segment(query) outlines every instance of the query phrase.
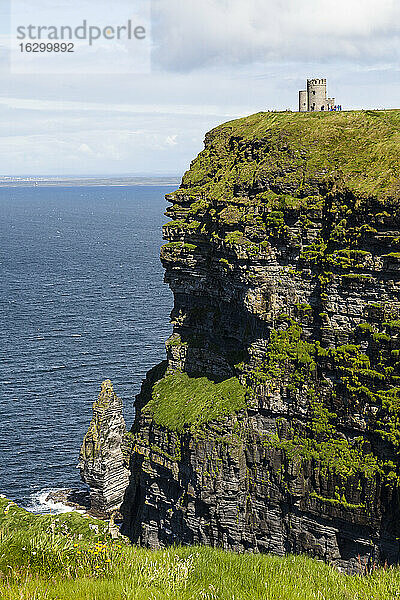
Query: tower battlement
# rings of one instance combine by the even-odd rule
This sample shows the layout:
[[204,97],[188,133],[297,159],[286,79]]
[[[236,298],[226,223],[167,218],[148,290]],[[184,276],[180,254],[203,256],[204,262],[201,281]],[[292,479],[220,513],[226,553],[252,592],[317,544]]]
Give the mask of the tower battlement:
[[327,81],[327,79],[325,78],[312,78],[314,79],[309,79],[307,80],[307,84],[312,85],[326,85]]
[[299,111],[302,112],[328,111],[335,110],[341,110],[341,106],[335,105],[335,98],[327,98],[327,78],[313,78],[311,79],[307,79],[307,89],[299,91]]

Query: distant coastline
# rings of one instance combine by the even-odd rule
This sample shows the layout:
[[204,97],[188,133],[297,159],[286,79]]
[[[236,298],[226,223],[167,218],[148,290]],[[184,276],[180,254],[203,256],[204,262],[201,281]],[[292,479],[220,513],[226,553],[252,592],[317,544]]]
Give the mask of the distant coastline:
[[153,177],[58,177],[16,177],[10,176],[8,177],[0,177],[0,187],[48,187],[61,186],[65,187],[94,186],[117,186],[121,187],[126,186],[149,185],[161,186],[162,185],[180,185],[180,177],[157,176]]

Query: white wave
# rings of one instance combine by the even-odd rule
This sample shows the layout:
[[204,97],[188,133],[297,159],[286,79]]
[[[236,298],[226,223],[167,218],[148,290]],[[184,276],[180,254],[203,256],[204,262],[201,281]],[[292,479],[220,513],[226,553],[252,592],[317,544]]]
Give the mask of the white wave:
[[84,513],[84,511],[75,509],[60,502],[55,502],[48,499],[49,494],[63,490],[59,489],[46,489],[33,493],[30,498],[30,506],[26,507],[29,512],[39,514],[60,514],[70,512],[75,512]]

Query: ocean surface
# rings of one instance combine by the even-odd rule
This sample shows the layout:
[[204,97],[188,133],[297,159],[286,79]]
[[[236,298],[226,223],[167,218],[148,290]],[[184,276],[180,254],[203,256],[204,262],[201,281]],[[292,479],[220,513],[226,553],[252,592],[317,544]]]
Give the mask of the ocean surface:
[[172,294],[163,280],[163,271],[159,258],[162,237],[161,226],[167,219],[163,214],[167,205],[163,196],[177,186],[150,186],[120,187],[70,187],[0,188],[0,322],[0,492],[31,510],[41,510],[47,490],[81,486],[77,465],[80,446],[91,419],[92,406],[103,380],[110,377],[116,392],[124,401],[127,426],[131,425],[133,418],[133,402],[147,370],[165,357],[164,343],[170,333],[169,316],[172,306]]

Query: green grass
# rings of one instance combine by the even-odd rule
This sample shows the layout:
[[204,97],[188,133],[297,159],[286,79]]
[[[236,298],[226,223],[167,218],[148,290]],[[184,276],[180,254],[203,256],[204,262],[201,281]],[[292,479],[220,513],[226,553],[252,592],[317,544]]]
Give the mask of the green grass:
[[53,516],[34,516],[4,499],[0,499],[0,599],[5,600],[125,600],[160,599],[192,600],[197,599],[245,600],[255,599],[310,600],[315,598],[346,600],[391,600],[400,596],[400,573],[398,569],[379,570],[366,577],[340,575],[335,569],[304,556],[281,558],[269,555],[236,554],[204,547],[173,547],[166,550],[152,551],[132,546],[123,541],[110,539],[106,532],[106,523],[93,519],[88,519],[76,513]]
[[[383,110],[379,111],[355,111],[320,113],[259,113],[223,124],[207,134],[205,150],[192,162],[191,169],[183,177],[183,188],[179,192],[199,196],[204,191],[208,197],[231,198],[234,184],[250,184],[258,178],[281,182],[282,170],[286,172],[285,179],[294,191],[293,197],[304,197],[303,185],[311,181],[334,180],[358,196],[369,196],[384,200],[388,198],[400,199],[399,173],[400,161],[400,110]],[[253,140],[263,140],[263,146],[254,157],[247,155],[245,149]]]
[[27,511],[5,498],[0,498],[0,530],[3,536],[16,531],[25,531],[29,530],[30,534],[35,535],[48,531],[55,535],[59,532],[62,532],[63,537],[69,537],[72,539],[88,539],[96,541],[103,539],[107,529],[107,524],[97,519],[82,516],[80,513],[73,512],[57,515],[35,515]]
[[172,430],[179,431],[183,429],[185,425],[191,425],[200,424],[224,417],[245,408],[246,404],[245,399],[246,390],[239,382],[237,378],[231,378],[219,383],[214,383],[205,377],[195,378],[189,377],[186,373],[176,372],[165,377],[155,384],[153,389],[152,398],[143,410],[151,415],[156,423]]
[[[97,533],[87,526],[98,524],[101,530],[105,527],[104,523],[72,513],[58,516],[36,517],[13,505],[8,500],[0,499],[0,600],[215,600],[393,600],[400,596],[400,570],[396,568],[379,569],[367,576],[346,576],[329,566],[305,556],[287,556],[283,558],[270,555],[237,554],[207,547],[173,547],[163,550],[153,551],[129,545],[124,541],[109,539],[106,533]],[[55,522],[56,528],[47,527]]]
[[188,243],[180,242],[171,242],[162,246],[161,250],[181,250],[194,251],[197,247],[196,245]]

